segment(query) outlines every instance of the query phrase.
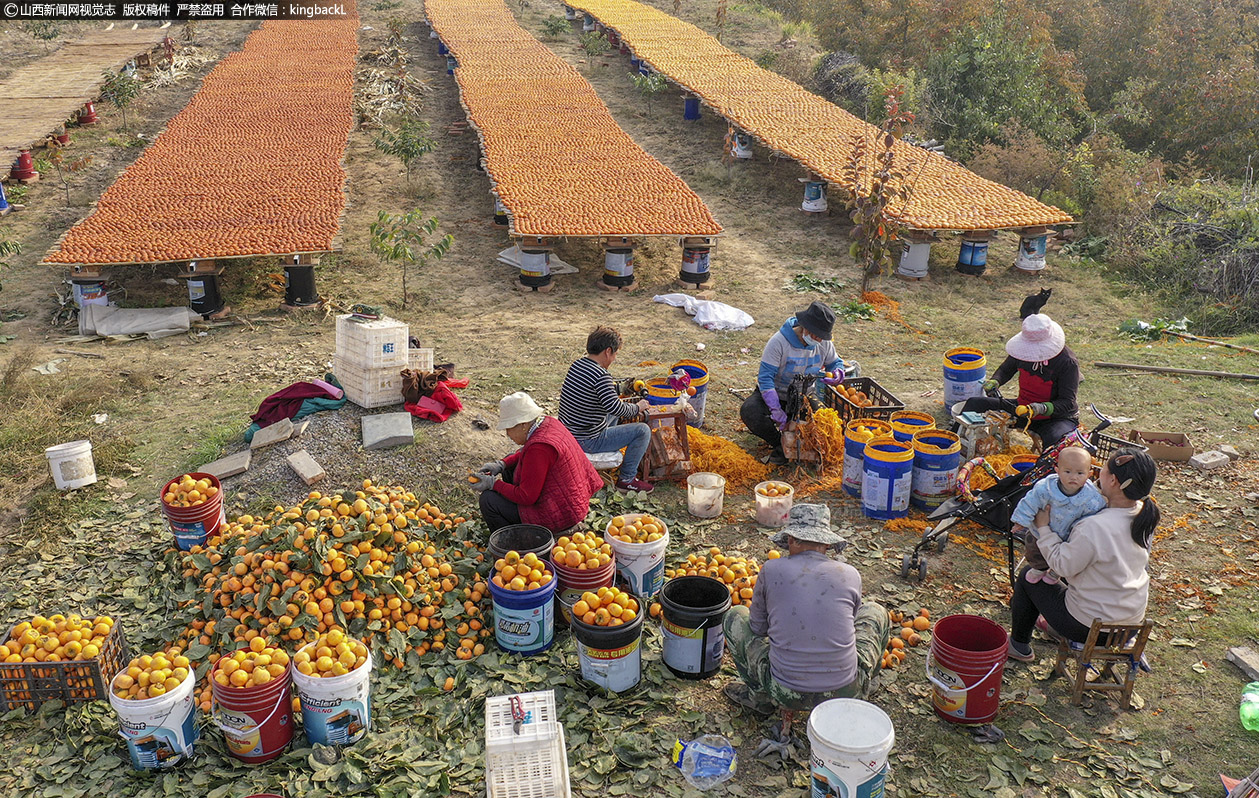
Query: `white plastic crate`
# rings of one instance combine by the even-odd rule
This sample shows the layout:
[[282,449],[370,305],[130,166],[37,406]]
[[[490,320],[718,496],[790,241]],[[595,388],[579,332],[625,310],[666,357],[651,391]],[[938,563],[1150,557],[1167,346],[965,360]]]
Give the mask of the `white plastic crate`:
[[513,696],[487,696],[485,704],[486,746],[487,756],[509,751],[513,752],[546,746],[558,737],[560,727],[555,705],[554,690],[518,694],[526,717],[518,734],[514,730],[510,701]]
[[409,357],[408,350],[409,328],[407,324],[387,317],[365,321],[353,321],[349,314],[337,316],[336,331],[336,356],[349,364],[358,364],[362,368],[381,368],[388,367],[397,370],[408,367]]
[[403,403],[400,367],[365,368],[354,362],[348,362],[336,356],[333,361],[333,372],[342,386],[348,399],[355,404],[364,408],[374,408],[399,404]]
[[434,364],[434,350],[431,348],[413,348],[409,350],[409,368],[414,371],[432,372]]
[[487,757],[486,785],[488,798],[571,798],[565,738],[562,726],[557,725],[557,735],[548,745],[518,752],[501,754]]

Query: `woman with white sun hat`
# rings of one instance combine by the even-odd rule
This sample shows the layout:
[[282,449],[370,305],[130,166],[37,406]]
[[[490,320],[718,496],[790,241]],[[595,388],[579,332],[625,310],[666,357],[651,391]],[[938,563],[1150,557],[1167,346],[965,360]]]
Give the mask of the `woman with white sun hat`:
[[1040,437],[1045,448],[1053,445],[1079,426],[1077,399],[1079,380],[1079,362],[1065,343],[1065,334],[1062,327],[1045,314],[1033,314],[1023,320],[1021,331],[1006,342],[1008,356],[983,386],[985,394],[1018,375],[1018,394],[1015,400],[986,396],[972,397],[953,410],[955,416],[960,412],[1002,410],[1023,419],[1031,415],[1029,431]]

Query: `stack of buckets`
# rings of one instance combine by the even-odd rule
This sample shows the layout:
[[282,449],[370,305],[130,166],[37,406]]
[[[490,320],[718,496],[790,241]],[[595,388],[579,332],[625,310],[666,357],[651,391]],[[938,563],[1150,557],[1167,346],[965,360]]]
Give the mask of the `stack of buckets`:
[[[531,655],[547,650],[553,644],[554,630],[554,599],[559,580],[554,579],[535,590],[518,591],[501,588],[490,581],[489,588],[494,607],[495,639],[501,649],[523,655]],[[497,561],[511,550],[523,555],[531,552],[540,558],[549,561],[555,538],[547,528],[534,525],[521,524],[501,528],[491,535],[488,546],[491,561]]]
[[178,548],[183,551],[188,551],[194,546],[204,546],[207,540],[218,532],[221,525],[226,523],[223,507],[223,493],[221,484],[217,478],[211,474],[202,472],[194,472],[189,475],[195,480],[208,479],[216,491],[212,497],[198,505],[191,507],[177,507],[167,504],[164,497],[179,478],[173,479],[164,486],[159,497],[163,512],[174,535]]
[[706,399],[709,385],[709,373],[705,364],[696,360],[682,360],[672,365],[669,371],[674,372],[680,369],[687,373],[691,379],[690,386],[695,390],[695,394],[689,400],[689,405],[696,413],[696,418],[687,422],[691,427],[702,428],[705,414]]
[[912,484],[914,449],[910,442],[898,440],[892,436],[881,436],[869,441],[864,448],[863,473],[861,493],[863,514],[870,518],[882,520],[901,518],[907,516]]
[[865,449],[872,436],[876,438],[893,435],[891,425],[887,422],[875,419],[860,418],[851,420],[845,424],[845,438],[842,480],[843,490],[851,496],[858,498],[862,495]]

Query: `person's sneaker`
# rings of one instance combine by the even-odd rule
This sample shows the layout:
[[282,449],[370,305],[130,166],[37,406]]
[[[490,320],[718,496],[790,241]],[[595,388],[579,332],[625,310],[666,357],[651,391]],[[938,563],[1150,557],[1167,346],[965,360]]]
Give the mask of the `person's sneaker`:
[[1017,648],[1018,644],[1011,639],[1008,644],[1007,653],[1008,658],[1018,661],[1027,663],[1036,662],[1036,657],[1034,651],[1030,645],[1026,645],[1027,652],[1025,654]]
[[628,482],[617,481],[615,486],[618,490],[629,491],[635,491],[645,493],[649,493],[654,490],[654,486],[645,480],[635,479]]
[[722,691],[729,700],[754,712],[764,715],[772,715],[776,709],[773,703],[767,699],[753,693],[747,685],[737,680],[726,684]]
[[767,462],[772,465],[785,465],[788,461],[781,448],[773,448],[767,459]]

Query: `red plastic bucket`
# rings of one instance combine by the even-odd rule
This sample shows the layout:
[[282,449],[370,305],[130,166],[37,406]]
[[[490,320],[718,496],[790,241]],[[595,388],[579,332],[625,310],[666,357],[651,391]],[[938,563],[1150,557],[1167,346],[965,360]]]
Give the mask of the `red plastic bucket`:
[[200,472],[193,472],[189,475],[196,480],[208,479],[216,489],[215,495],[201,504],[193,507],[175,507],[168,504],[164,498],[166,494],[179,478],[170,480],[163,488],[159,496],[163,512],[174,535],[179,549],[186,551],[197,545],[204,545],[208,538],[216,534],[225,520],[223,508],[223,493],[220,481],[211,474]]
[[558,578],[557,596],[563,599],[567,598],[574,604],[583,592],[595,592],[601,587],[612,587],[616,572],[616,560],[614,555],[609,563],[596,569],[575,569],[552,562],[552,567]]
[[261,686],[240,688],[222,686],[213,678],[218,666],[211,673],[212,696],[216,705],[212,720],[225,734],[228,752],[240,761],[251,764],[267,762],[280,756],[292,739],[294,723],[290,693],[292,663],[286,667],[284,674]]
[[943,617],[936,622],[926,665],[927,677],[933,686],[933,704],[937,715],[947,721],[960,724],[982,724],[990,722],[998,712],[1002,676],[1007,656],[1008,636],[1004,628],[989,619],[973,615],[960,614]]

